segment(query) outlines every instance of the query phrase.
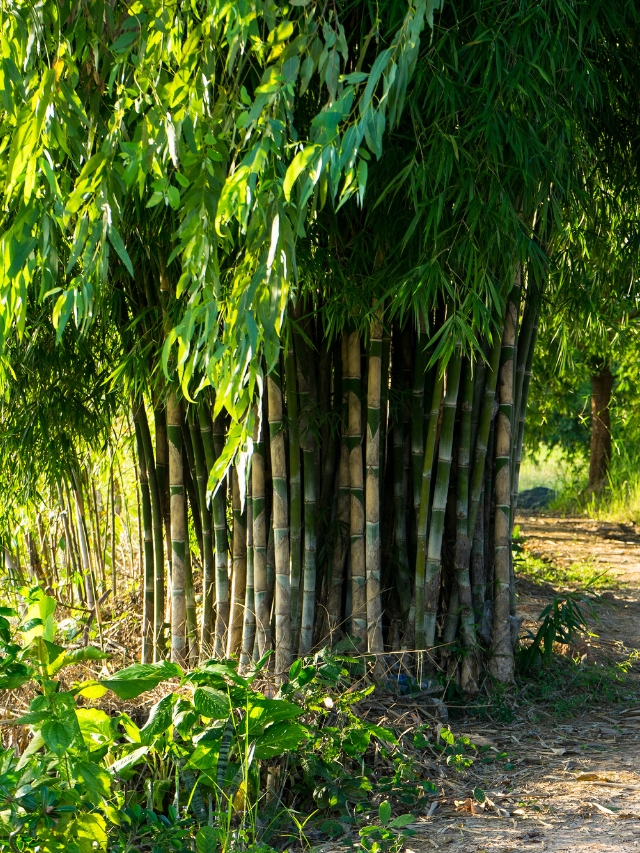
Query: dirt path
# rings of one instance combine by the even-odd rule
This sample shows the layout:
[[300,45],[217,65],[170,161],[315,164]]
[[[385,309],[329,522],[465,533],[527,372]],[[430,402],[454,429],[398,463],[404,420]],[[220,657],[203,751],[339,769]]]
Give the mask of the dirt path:
[[[442,770],[442,795],[432,816],[419,821],[405,849],[422,853],[435,849],[473,853],[542,850],[552,853],[640,853],[640,684],[632,666],[640,645],[640,529],[631,526],[597,522],[586,519],[526,515],[518,519],[527,551],[563,569],[585,563],[597,571],[608,569],[612,588],[604,593],[599,608],[603,617],[591,627],[593,635],[582,647],[573,650],[584,669],[584,681],[567,684],[567,709],[558,700],[551,707],[540,693],[529,703],[526,688],[518,693],[512,723],[491,719],[482,723],[452,720],[451,727],[456,735],[465,734],[495,761],[484,764],[479,755],[470,769],[460,774]],[[522,576],[518,583],[519,608],[532,629],[539,614],[562,584],[541,583]],[[474,788],[481,788],[487,797],[483,805],[473,797]],[[568,696],[581,683],[586,696]],[[562,699],[563,684],[553,687]],[[611,685],[620,689],[612,699]],[[584,698],[586,711],[580,710],[580,700]]]

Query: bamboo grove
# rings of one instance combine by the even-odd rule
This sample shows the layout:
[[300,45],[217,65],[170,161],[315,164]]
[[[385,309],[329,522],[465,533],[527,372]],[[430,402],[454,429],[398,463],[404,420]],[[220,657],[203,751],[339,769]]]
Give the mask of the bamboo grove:
[[[2,477],[27,516],[26,553],[33,578],[100,622],[100,601],[121,591],[116,527],[128,489],[119,466],[124,447],[136,460],[128,524],[130,574],[139,593],[142,661],[170,657],[185,666],[212,657],[236,657],[244,668],[273,649],[272,668],[281,677],[294,659],[349,636],[357,653],[369,653],[376,678],[405,666],[420,678],[442,667],[473,695],[487,672],[500,682],[512,680],[519,625],[511,544],[536,334],[550,286],[573,288],[567,244],[590,239],[580,224],[595,192],[614,198],[635,179],[636,61],[634,3],[550,0],[537,4],[485,0],[326,4],[304,3],[91,4],[85,9],[45,2],[34,12],[20,1],[3,4],[2,247],[1,293],[3,414]],[[15,587],[23,582],[13,509],[4,513],[5,575]],[[60,590],[58,539],[31,507],[46,493],[63,530],[68,589]],[[103,465],[104,497],[82,459]]]

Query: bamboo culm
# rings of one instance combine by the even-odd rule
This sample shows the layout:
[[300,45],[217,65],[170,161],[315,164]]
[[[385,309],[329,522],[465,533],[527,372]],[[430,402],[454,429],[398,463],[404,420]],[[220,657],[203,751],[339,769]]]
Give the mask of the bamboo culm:
[[290,593],[289,536],[288,497],[285,442],[283,428],[283,398],[279,371],[276,367],[267,378],[268,415],[270,435],[270,452],[273,487],[273,529],[275,572],[275,597],[274,605],[275,627],[275,669],[277,677],[284,677],[291,663],[292,649]]

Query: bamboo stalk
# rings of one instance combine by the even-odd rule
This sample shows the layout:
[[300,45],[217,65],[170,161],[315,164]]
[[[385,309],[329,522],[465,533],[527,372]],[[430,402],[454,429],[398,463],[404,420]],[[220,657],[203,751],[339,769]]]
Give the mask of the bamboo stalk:
[[264,425],[259,417],[261,409],[256,407],[254,413],[252,468],[253,540],[254,595],[256,618],[256,633],[259,657],[262,657],[271,646],[270,613],[267,572],[267,541],[268,537],[267,526],[265,468],[264,443],[263,435]]
[[[424,619],[424,637],[426,648],[434,647],[436,639],[436,626],[443,532],[452,458],[452,450],[456,409],[461,368],[461,357],[457,351],[452,357],[447,368],[447,377],[438,450],[438,461],[436,479],[431,509],[425,572]],[[416,623],[421,615],[416,603]]]
[[301,410],[300,415],[300,440],[303,456],[304,520],[303,581],[300,626],[299,656],[303,657],[310,652],[313,642],[317,564],[316,559],[316,477],[315,439],[310,424],[310,413],[313,403],[309,378],[312,372],[308,348],[300,336],[296,338],[297,380],[300,395]]
[[237,467],[233,466],[231,473],[233,526],[232,551],[232,576],[230,620],[228,634],[227,657],[239,657],[242,647],[245,599],[246,594],[247,554],[246,518],[246,501],[243,509]]
[[474,363],[472,358],[466,361],[461,403],[460,435],[458,448],[456,506],[456,538],[455,561],[462,636],[465,649],[471,649],[475,644],[475,627],[472,603],[470,571],[471,542],[468,524],[469,498],[469,470],[471,443],[473,397],[474,393]]
[[[380,512],[380,411],[382,378],[381,373],[382,341],[382,325],[379,312],[377,317],[371,322],[368,366],[366,456],[366,587],[368,649],[371,654],[381,655],[384,651],[382,628],[381,571]],[[380,670],[382,662],[377,660],[377,669]]]
[[341,435],[337,485],[337,497],[336,514],[330,560],[327,599],[327,621],[330,639],[337,630],[342,618],[342,596],[345,562],[349,548],[350,524],[350,499],[349,454],[344,418],[344,411],[347,404],[346,383],[342,381],[343,371],[347,364],[348,354],[347,334],[343,334],[341,340],[339,362],[336,366],[336,376],[339,368],[340,378],[340,393]]
[[415,645],[417,649],[424,650],[427,646],[424,615],[425,611],[425,590],[427,559],[427,538],[431,506],[431,484],[433,467],[444,384],[444,376],[442,365],[438,364],[430,405],[430,412],[426,435],[421,488],[420,510],[417,527],[417,539],[415,581]]
[[117,579],[116,550],[115,499],[115,486],[113,464],[113,449],[111,454],[110,477],[109,483],[110,489],[110,502],[111,524],[111,534],[110,538],[112,587],[112,591],[114,603],[117,599],[118,592]]
[[193,406],[189,408],[189,423],[196,473],[202,533],[203,559],[203,566],[202,611],[200,633],[200,654],[202,659],[206,660],[213,650],[214,604],[215,596],[215,568],[213,544],[212,513],[207,503],[207,494],[208,472],[202,435],[196,411]]
[[422,328],[418,335],[416,345],[414,357],[414,369],[411,402],[411,447],[412,469],[413,503],[417,530],[418,526],[422,493],[422,481],[424,462],[424,405],[425,377],[428,355],[426,344],[426,332]]
[[[194,583],[193,578],[191,552],[187,534],[187,539],[185,543],[185,591],[186,613],[186,632],[188,648],[188,659],[190,668],[196,667],[199,660],[199,651],[197,618]],[[184,498],[185,506],[185,515],[188,519],[187,504],[187,499],[185,494]]]
[[137,449],[138,473],[140,486],[144,544],[143,614],[142,623],[142,663],[151,663],[154,657],[154,538],[150,490],[148,473],[149,463],[146,456],[140,421],[139,403],[134,402],[133,415]]
[[166,646],[164,634],[165,614],[165,569],[162,502],[157,472],[157,467],[154,460],[153,445],[144,402],[140,400],[137,407],[137,414],[143,446],[147,472],[151,505],[153,538],[154,572],[153,636],[154,658],[156,662],[162,659]]
[[[229,563],[229,537],[226,514],[227,502],[227,478],[223,479],[213,497],[213,506],[215,545],[216,575],[216,612],[215,635],[215,656],[223,656],[225,647],[230,619],[230,589],[228,569]],[[226,426],[223,412],[214,417],[212,435],[216,460],[222,452],[226,438]]]
[[[485,484],[485,468],[489,443],[489,435],[495,413],[495,397],[502,344],[500,337],[496,334],[490,355],[484,386],[482,408],[478,424],[473,469],[470,486],[468,524],[469,530],[475,529],[475,525],[480,495]],[[485,491],[485,498],[491,492]]]
[[[228,549],[225,492],[225,479],[219,485],[212,498],[212,506],[215,548],[215,591],[216,611],[213,653],[215,657],[223,657],[229,619],[229,585],[227,569]],[[224,424],[221,414],[216,418],[212,426],[209,406],[203,401],[198,407],[198,416],[205,456],[207,475],[210,473],[222,449],[224,441]]]
[[290,571],[292,638],[293,647],[297,648],[297,641],[300,635],[300,626],[301,610],[300,606],[302,555],[301,545],[302,533],[302,504],[300,455],[301,451],[299,414],[295,357],[293,346],[289,345],[285,361],[286,400],[289,431],[289,478],[290,500]]
[[514,353],[517,319],[517,309],[514,300],[508,302],[502,342],[502,348],[499,378],[499,406],[495,430],[495,498],[496,502],[495,519],[494,570],[494,601],[489,668],[490,673],[500,682],[510,682],[514,675],[514,659],[511,641],[510,612],[511,544],[510,540],[511,522],[511,491],[510,460],[511,456],[514,382]]
[[360,336],[357,331],[352,331],[348,337],[347,372],[345,378],[348,406],[348,419],[347,444],[349,451],[350,497],[351,614],[351,633],[360,642],[359,651],[364,652],[367,647],[366,570],[365,545],[364,482],[362,440],[361,366]]
[[185,554],[187,529],[186,523],[184,478],[182,447],[182,416],[181,405],[174,390],[170,390],[166,407],[167,421],[167,435],[169,451],[169,472],[172,558],[171,585],[171,660],[184,667],[187,662],[186,631],[187,626],[186,599],[186,577]]
[[246,591],[245,598],[242,643],[240,662],[242,667],[246,669],[252,661],[256,634],[256,621],[254,587],[254,559],[253,536],[253,512],[252,477],[248,477],[247,484],[246,537],[247,556],[246,571]]
[[268,414],[270,433],[270,452],[273,487],[273,527],[275,570],[275,592],[274,599],[275,621],[275,664],[276,676],[283,678],[290,665],[292,649],[291,624],[288,497],[285,444],[283,429],[283,401],[278,366],[267,377]]
[[72,477],[76,506],[77,527],[83,577],[84,577],[86,601],[88,609],[93,610],[95,606],[95,587],[92,576],[87,529],[84,520],[85,515],[84,510],[84,499],[80,479],[75,470],[72,473]]

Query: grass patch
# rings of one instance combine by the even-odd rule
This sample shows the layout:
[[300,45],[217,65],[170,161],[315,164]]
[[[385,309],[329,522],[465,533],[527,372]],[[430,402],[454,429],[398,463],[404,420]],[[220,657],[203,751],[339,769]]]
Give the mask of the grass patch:
[[596,664],[582,664],[560,656],[555,656],[550,665],[540,670],[535,676],[519,681],[515,699],[520,715],[524,710],[532,721],[550,716],[561,720],[594,710],[602,710],[603,706],[630,705],[640,700],[640,682],[637,676],[639,652],[633,651],[625,660],[604,665]]
[[524,550],[514,557],[517,576],[523,576],[535,583],[545,583],[557,587],[569,587],[574,589],[602,590],[619,588],[619,584],[615,577],[610,574],[609,570],[603,571],[597,568],[592,560],[572,562],[568,567],[560,567],[551,562],[535,556]]

